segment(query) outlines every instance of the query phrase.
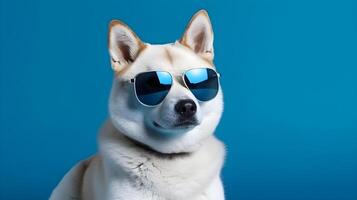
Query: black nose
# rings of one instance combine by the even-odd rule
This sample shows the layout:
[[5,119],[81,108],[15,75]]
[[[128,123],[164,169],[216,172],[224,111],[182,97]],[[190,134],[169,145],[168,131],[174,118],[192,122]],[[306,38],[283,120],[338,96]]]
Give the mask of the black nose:
[[197,107],[194,101],[190,99],[186,99],[178,101],[176,105],[175,106],[175,110],[181,117],[186,118],[184,119],[191,118],[196,113],[197,109]]

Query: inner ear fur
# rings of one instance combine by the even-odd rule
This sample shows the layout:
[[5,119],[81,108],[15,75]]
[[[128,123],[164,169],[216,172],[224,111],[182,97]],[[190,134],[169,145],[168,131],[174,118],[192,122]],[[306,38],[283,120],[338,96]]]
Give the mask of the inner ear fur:
[[122,22],[118,20],[112,20],[109,25],[108,38],[108,45],[110,56],[111,56],[112,66],[115,71],[119,71],[123,70],[126,66],[134,61],[138,55],[141,50],[145,48],[145,45],[134,32],[127,25]]
[[183,35],[179,41],[181,44],[186,46],[202,57],[209,60],[213,60],[214,55],[213,44],[214,36],[212,27],[210,19],[207,12],[204,10],[200,10],[193,16],[187,26]]

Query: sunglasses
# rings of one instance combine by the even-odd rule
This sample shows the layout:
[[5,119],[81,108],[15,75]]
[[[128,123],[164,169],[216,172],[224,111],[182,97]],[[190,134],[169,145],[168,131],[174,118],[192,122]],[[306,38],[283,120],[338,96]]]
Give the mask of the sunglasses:
[[[165,98],[169,92],[172,86],[173,82],[173,76],[169,72],[163,71],[151,71],[137,74],[134,78],[129,81],[134,84],[136,97],[140,103],[146,106],[155,106],[161,103]],[[202,101],[202,102],[211,100],[217,95],[219,88],[219,73],[212,69],[208,68],[196,68],[185,71],[182,75],[182,79],[186,87],[190,90],[197,100]]]

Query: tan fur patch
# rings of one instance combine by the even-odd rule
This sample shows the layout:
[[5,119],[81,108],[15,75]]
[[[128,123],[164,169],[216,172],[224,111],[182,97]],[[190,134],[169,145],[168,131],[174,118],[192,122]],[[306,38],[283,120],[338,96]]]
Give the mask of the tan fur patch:
[[203,31],[199,33],[195,38],[196,46],[194,48],[195,52],[200,52],[204,51],[204,46],[203,42],[206,36],[205,35],[205,31],[204,33]]
[[145,44],[141,42],[140,38],[138,37],[134,31],[132,31],[132,29],[127,25],[121,21],[119,20],[112,20],[109,25],[108,35],[108,39],[107,44],[108,42],[108,48],[110,44],[110,37],[111,29],[115,26],[121,26],[125,28],[130,31],[135,38],[138,43],[139,47],[141,48],[146,45]]
[[207,11],[203,10],[201,10],[197,12],[191,19],[187,25],[185,29],[184,33],[182,37],[182,38],[178,41],[182,44],[188,47],[189,47],[187,43],[186,34],[188,30],[191,26],[192,23],[195,19],[197,17],[200,15],[204,15],[205,17],[209,19],[209,17]]
[[165,50],[166,56],[168,60],[170,63],[171,64],[173,64],[173,58],[169,50],[167,49],[169,48],[165,48]]
[[[201,52],[199,51],[204,51],[203,48],[202,43],[206,36],[205,35],[203,32],[196,36],[195,40],[198,45],[194,47],[190,47],[187,43],[187,36],[186,34],[191,25],[196,18],[200,15],[204,15],[204,17],[208,19],[209,22],[210,20],[208,14],[205,10],[200,10],[193,16],[189,22],[186,27],[183,35],[179,41],[178,42],[184,46],[194,51],[196,54],[209,63],[213,65],[213,59],[211,56],[207,56],[207,54],[211,54],[212,53],[211,51],[205,52]],[[213,32],[210,33],[213,35]],[[211,31],[213,31],[212,29],[211,27]]]
[[123,44],[118,44],[119,48],[123,48],[122,50],[124,55],[124,57],[130,58],[129,61],[130,61],[129,64],[124,65],[120,66],[121,64],[112,60],[111,63],[113,67],[113,69],[116,75],[123,74],[131,64],[147,46],[147,45],[140,40],[140,39],[130,27],[121,21],[119,20],[112,20],[109,24],[108,36],[107,38],[108,48],[110,48],[110,39],[111,29],[115,26],[120,26],[124,27],[131,32],[137,42],[137,43],[139,47],[137,54],[135,57],[136,58],[131,58],[130,53],[129,51],[125,49],[125,45],[124,47]]

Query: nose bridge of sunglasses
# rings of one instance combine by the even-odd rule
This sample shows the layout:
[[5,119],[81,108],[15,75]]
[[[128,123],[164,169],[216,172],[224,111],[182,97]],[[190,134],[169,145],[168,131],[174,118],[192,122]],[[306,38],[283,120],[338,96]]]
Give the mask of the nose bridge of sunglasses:
[[[176,84],[182,85],[180,86],[187,88],[186,84],[185,84],[183,75],[172,75],[173,79],[174,80],[172,81],[177,83]],[[175,84],[175,83],[172,83],[174,84]]]
[[195,99],[194,95],[192,93],[185,83],[182,76],[178,75],[178,76],[173,77],[173,83],[171,88],[169,94],[170,95],[176,96],[177,98],[190,99]]

